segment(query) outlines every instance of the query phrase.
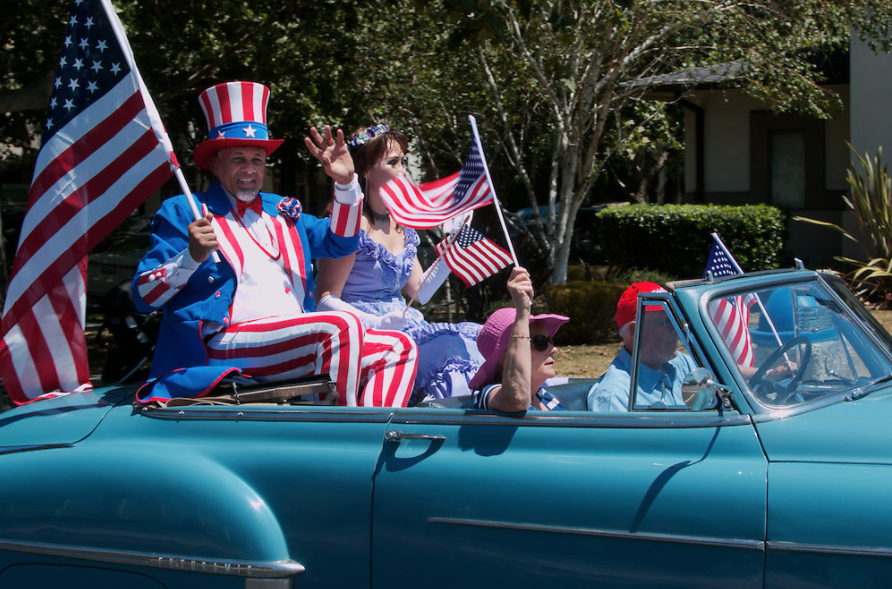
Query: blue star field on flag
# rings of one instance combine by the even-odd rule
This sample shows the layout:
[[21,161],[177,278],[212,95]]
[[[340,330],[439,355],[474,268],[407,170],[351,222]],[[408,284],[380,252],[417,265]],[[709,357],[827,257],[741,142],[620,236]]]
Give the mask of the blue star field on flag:
[[43,137],[43,144],[55,133],[110,90],[117,82],[130,73],[130,69],[100,3],[76,0],[69,22],[58,67]]
[[738,273],[728,256],[723,249],[718,243],[714,242],[712,246],[704,272],[704,278],[707,278],[707,273],[711,272],[714,278],[736,275]]
[[458,180],[452,198],[453,203],[457,203],[463,200],[466,196],[468,191],[471,187],[485,172],[480,154],[477,148],[476,143],[472,143],[468,156],[464,162],[460,171]]

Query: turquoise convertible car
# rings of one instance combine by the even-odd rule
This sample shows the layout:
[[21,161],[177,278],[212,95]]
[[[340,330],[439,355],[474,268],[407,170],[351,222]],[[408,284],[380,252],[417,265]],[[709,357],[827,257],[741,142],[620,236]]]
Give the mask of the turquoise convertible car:
[[[464,399],[430,402],[402,410],[315,405],[278,388],[231,405],[133,406],[135,387],[111,388],[34,403],[0,415],[0,587],[180,588],[393,587],[454,588],[469,585],[508,587],[886,587],[892,575],[892,339],[836,277],[799,269],[675,283],[639,300],[639,306],[658,306],[669,312],[683,348],[699,365],[684,381],[685,406],[641,406],[632,393],[628,411],[605,413],[586,411],[586,394],[593,381],[574,381],[551,390],[573,411],[506,414],[468,409]],[[713,316],[721,305],[730,305],[746,316],[754,363],[748,371],[737,365]],[[784,361],[795,370],[779,383],[766,378],[767,370]]]

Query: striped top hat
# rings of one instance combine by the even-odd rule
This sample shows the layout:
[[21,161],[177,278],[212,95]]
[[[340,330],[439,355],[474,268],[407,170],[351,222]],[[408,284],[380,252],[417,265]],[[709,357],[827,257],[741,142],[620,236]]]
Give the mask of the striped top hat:
[[254,146],[264,148],[268,157],[283,143],[282,139],[270,139],[266,119],[266,111],[269,94],[269,88],[259,83],[238,81],[219,84],[204,91],[198,98],[206,119],[209,130],[207,138],[196,147],[193,158],[196,164],[201,168],[209,170],[211,156],[220,150],[230,147],[243,146]]

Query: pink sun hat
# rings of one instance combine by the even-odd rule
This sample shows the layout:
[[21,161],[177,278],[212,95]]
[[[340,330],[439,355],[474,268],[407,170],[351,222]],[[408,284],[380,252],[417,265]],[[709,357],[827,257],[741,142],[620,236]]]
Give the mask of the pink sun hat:
[[207,121],[208,137],[197,146],[193,154],[194,161],[200,168],[209,170],[212,155],[223,149],[231,147],[247,147],[256,146],[264,149],[268,157],[283,143],[284,139],[271,139],[266,122],[267,105],[270,92],[266,86],[253,82],[236,81],[216,85],[202,92],[199,98],[199,102]]
[[[478,335],[477,340],[478,349],[485,360],[469,383],[469,389],[477,390],[490,383],[495,374],[501,358],[508,346],[511,329],[515,321],[516,309],[508,307],[499,309],[490,315]],[[530,323],[543,320],[547,335],[553,337],[564,323],[569,322],[569,317],[553,314],[542,314],[530,316]]]

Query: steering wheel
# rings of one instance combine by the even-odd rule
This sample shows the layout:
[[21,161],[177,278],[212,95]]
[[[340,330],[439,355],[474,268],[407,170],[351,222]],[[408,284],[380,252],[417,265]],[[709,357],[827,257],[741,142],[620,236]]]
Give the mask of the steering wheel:
[[[787,341],[772,353],[760,366],[748,382],[750,388],[754,390],[759,386],[763,385],[773,391],[779,391],[788,394],[783,400],[784,404],[795,394],[799,383],[803,377],[811,356],[812,348],[810,340],[803,336],[797,336]],[[768,370],[779,358],[793,347],[801,344],[805,346],[795,373],[788,384],[783,385],[764,377]]]

